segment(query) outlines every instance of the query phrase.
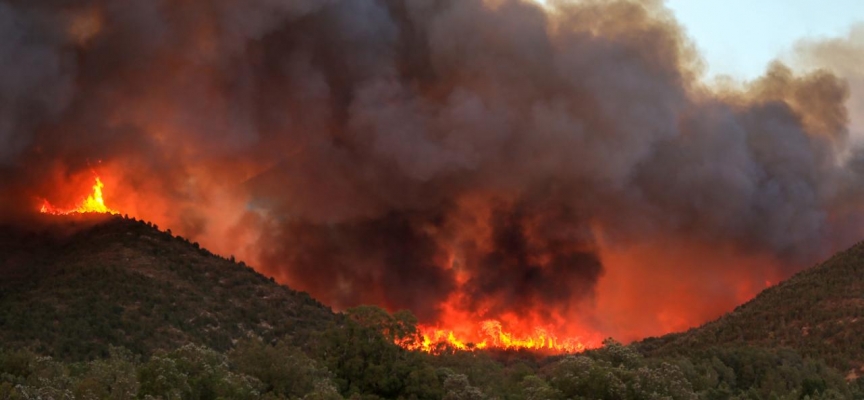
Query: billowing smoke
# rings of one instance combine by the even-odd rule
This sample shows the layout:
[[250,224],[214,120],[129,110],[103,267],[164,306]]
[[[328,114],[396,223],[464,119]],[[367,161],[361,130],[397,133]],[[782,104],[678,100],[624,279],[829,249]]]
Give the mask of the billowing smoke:
[[[658,1],[560,1],[554,11],[516,0],[299,0],[123,1],[0,0],[0,203],[6,218],[39,209],[40,199],[72,199],[95,170],[103,176],[112,206],[198,240],[224,254],[238,254],[264,272],[339,308],[364,303],[411,309],[426,323],[436,323],[456,311],[479,318],[507,315],[542,321],[568,321],[631,337],[699,323],[761,289],[762,282],[783,277],[860,238],[862,192],[856,151],[850,143],[849,88],[842,71],[818,68],[802,74],[777,62],[756,82],[711,88],[700,82],[701,60],[669,11]],[[811,58],[819,59],[822,44],[812,44]],[[624,314],[650,317],[618,321]]]

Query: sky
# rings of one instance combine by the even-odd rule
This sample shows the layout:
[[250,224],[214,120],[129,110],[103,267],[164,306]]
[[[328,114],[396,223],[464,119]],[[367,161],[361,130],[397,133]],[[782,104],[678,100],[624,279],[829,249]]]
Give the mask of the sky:
[[721,74],[743,79],[750,79],[760,76],[771,61],[791,49],[797,40],[804,38],[825,38],[845,35],[854,23],[864,23],[864,0],[667,0],[667,6],[672,9],[690,37],[694,40],[707,63],[709,77]]

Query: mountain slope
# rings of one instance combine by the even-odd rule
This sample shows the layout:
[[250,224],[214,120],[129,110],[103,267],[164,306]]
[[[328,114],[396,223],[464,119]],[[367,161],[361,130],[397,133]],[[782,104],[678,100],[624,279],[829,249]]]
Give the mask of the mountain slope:
[[82,215],[72,217],[58,217],[39,228],[0,227],[0,343],[7,348],[27,347],[39,353],[66,360],[78,360],[106,356],[110,345],[120,345],[145,356],[157,349],[170,349],[186,343],[199,343],[218,350],[228,349],[234,340],[251,335],[270,340],[290,335],[298,342],[305,341],[337,318],[330,310],[307,295],[277,284],[242,264],[216,256],[186,240],[161,231],[150,224],[116,216]]
[[789,347],[806,356],[825,360],[828,364],[845,371],[861,368],[864,363],[864,244],[860,243],[838,254],[821,264],[798,274],[776,286],[766,289],[752,300],[719,319],[683,333],[671,334],[663,337],[646,339],[636,346],[647,355],[685,355],[714,346],[744,345],[766,347]]

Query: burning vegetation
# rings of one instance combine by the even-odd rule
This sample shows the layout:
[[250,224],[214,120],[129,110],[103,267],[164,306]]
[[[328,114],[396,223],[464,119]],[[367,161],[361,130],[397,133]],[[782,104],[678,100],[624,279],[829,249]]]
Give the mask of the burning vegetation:
[[[244,259],[264,273],[342,310],[361,304],[376,304],[390,310],[409,309],[417,315],[428,347],[443,339],[457,347],[541,348],[567,352],[597,345],[607,335],[625,341],[686,328],[717,316],[774,282],[863,237],[864,153],[854,139],[861,116],[846,103],[860,104],[860,68],[834,68],[835,62],[860,53],[860,33],[832,43],[807,43],[798,48],[799,64],[821,66],[811,71],[778,62],[753,82],[705,85],[699,55],[663,2],[628,0],[557,2],[548,7],[517,0],[228,1],[184,2],[90,0],[79,3],[0,1],[0,61],[0,86],[0,218],[11,220],[37,210],[53,213],[119,211],[163,225],[216,251]],[[89,172],[88,160],[101,159],[100,173],[112,185],[109,209],[99,179],[82,205],[54,208]]]
[[75,213],[97,213],[118,214],[120,213],[106,206],[103,196],[103,191],[104,185],[99,177],[95,176],[95,181],[92,187],[92,193],[85,198],[76,207],[69,209],[62,209],[51,205],[47,199],[45,199],[40,209],[40,213],[58,215],[67,215]]
[[[435,353],[441,345],[464,351],[491,349],[516,350],[531,350],[541,353],[550,353],[554,354],[567,353],[576,353],[586,350],[586,345],[577,338],[569,338],[559,339],[542,328],[535,328],[533,335],[519,336],[504,330],[500,321],[488,320],[481,323],[479,329],[465,335],[457,335],[453,330],[449,330],[421,327],[421,342],[416,344],[402,346],[412,350],[420,350]],[[591,348],[599,347],[599,343],[591,343]]]

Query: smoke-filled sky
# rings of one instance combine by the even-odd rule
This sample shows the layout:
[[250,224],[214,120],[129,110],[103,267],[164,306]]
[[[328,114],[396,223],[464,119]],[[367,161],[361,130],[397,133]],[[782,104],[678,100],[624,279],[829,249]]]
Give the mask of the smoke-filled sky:
[[365,303],[413,310],[424,324],[453,328],[468,321],[496,318],[518,330],[539,326],[567,336],[635,338],[687,328],[723,313],[763,288],[862,238],[862,158],[849,133],[861,120],[861,29],[835,39],[800,41],[790,62],[773,64],[758,78],[745,83],[704,84],[705,61],[670,10],[659,0],[591,0],[557,3],[551,11],[531,1],[505,0],[121,0],[0,0],[0,217],[22,221],[46,200],[56,205],[72,204],[89,190],[95,172],[103,178],[107,205],[191,238],[220,253],[236,255],[262,271],[339,309]]

